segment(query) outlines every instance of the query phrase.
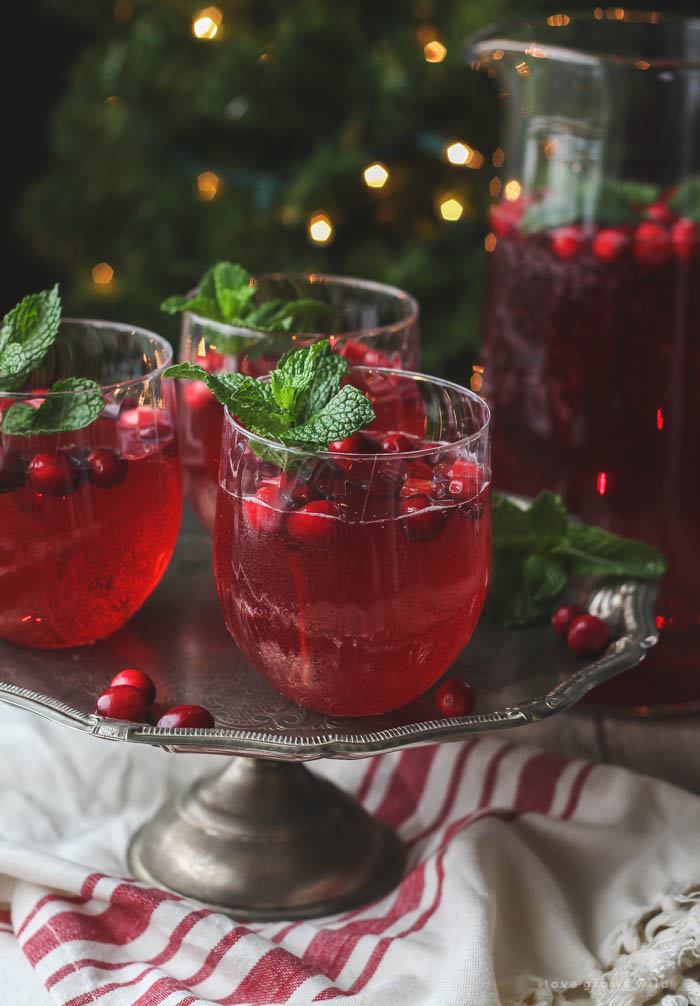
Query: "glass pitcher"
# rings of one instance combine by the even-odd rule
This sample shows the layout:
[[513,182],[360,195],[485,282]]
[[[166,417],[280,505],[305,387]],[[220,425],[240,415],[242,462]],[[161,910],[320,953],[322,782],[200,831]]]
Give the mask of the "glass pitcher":
[[485,30],[468,43],[472,64],[496,79],[506,114],[503,169],[490,219],[488,283],[481,344],[482,392],[493,408],[494,476],[498,488],[533,495],[546,486],[562,494],[570,511],[586,521],[656,545],[667,557],[668,571],[661,584],[655,615],[662,639],[644,663],[593,694],[606,705],[633,708],[639,713],[700,708],[700,21],[615,7],[584,14],[563,13]]

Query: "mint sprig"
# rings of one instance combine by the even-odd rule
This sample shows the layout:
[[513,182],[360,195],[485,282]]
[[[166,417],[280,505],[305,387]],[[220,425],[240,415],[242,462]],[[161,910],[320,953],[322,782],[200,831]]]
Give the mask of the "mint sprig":
[[81,429],[91,424],[104,408],[104,401],[99,384],[89,379],[74,377],[70,377],[55,382],[41,405],[37,409],[23,402],[14,402],[2,415],[1,433],[5,434],[26,436],[40,434],[51,434]]
[[[10,392],[19,390],[42,361],[56,340],[61,320],[61,302],[57,283],[52,289],[28,295],[14,308],[5,315],[0,332],[0,392]],[[57,381],[45,394],[45,400],[37,409],[23,401],[16,401],[0,414],[0,433],[7,435],[51,434],[83,428],[95,420],[104,407],[104,401],[98,383],[89,379],[71,377]]]
[[[258,291],[256,285],[251,283],[251,276],[242,266],[228,262],[218,262],[205,272],[194,295],[174,295],[161,302],[161,309],[171,314],[188,311],[219,323],[270,333],[311,333],[327,322],[332,313],[331,308],[322,302],[311,298],[304,298],[286,301],[279,298],[269,299],[258,305],[254,299]],[[260,339],[249,339],[244,347],[240,345],[242,337],[235,337],[234,353],[238,353],[258,343]]]
[[0,391],[9,391],[18,389],[41,361],[56,338],[61,320],[61,303],[57,284],[51,289],[28,295],[5,315],[0,332]]
[[655,548],[638,541],[618,536],[597,527],[569,522],[563,502],[559,496],[550,491],[543,491],[526,510],[505,498],[498,498],[493,504],[493,569],[489,600],[490,615],[495,622],[503,626],[526,626],[552,614],[553,603],[564,591],[571,577],[583,575],[627,577],[656,581],[665,571],[665,559]]
[[343,439],[366,427],[376,417],[370,401],[360,390],[350,385],[340,387],[341,380],[348,370],[346,358],[332,352],[330,341],[325,340],[289,352],[283,356],[267,382],[240,374],[210,374],[199,365],[184,363],[168,368],[165,377],[182,377],[204,381],[220,402],[253,433],[278,442],[282,445],[311,451],[326,450],[330,442]]
[[584,221],[594,221],[605,226],[614,227],[636,222],[641,216],[640,210],[659,198],[659,189],[654,185],[631,180],[597,179],[578,180],[573,177],[567,181],[566,191],[547,194],[544,198],[528,207],[522,216],[521,227],[523,233],[532,233]]

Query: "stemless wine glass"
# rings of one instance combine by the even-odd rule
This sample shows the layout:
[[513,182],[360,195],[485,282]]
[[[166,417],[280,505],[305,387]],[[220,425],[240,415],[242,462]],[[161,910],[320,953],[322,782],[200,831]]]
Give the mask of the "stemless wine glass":
[[150,594],[164,572],[173,551],[180,524],[182,504],[181,472],[175,433],[174,383],[161,377],[173,357],[167,341],[149,331],[111,322],[67,319],[62,323],[54,346],[30,380],[31,392],[0,392],[0,411],[19,401],[38,407],[43,402],[74,399],[85,392],[57,393],[43,390],[61,377],[84,376],[100,383],[106,407],[90,425],[76,431],[37,435],[0,435],[0,637],[23,646],[57,648],[92,643],[122,626]]
[[383,368],[356,368],[349,379],[383,407],[370,429],[332,447],[351,449],[311,453],[285,447],[252,434],[225,413],[213,560],[226,625],[241,650],[264,677],[294,702],[320,712],[351,716],[377,714],[399,707],[425,691],[446,670],[470,638],[482,609],[489,581],[491,533],[490,508],[489,410],[482,399],[458,385],[417,374]]
[[[210,372],[238,372],[257,377],[268,373],[287,350],[329,338],[335,350],[345,356],[351,364],[417,369],[420,355],[417,301],[408,294],[396,288],[366,280],[316,274],[294,275],[270,274],[252,279],[257,288],[255,302],[259,304],[275,299],[287,301],[308,298],[321,302],[329,308],[327,316],[315,317],[314,332],[297,335],[265,332],[214,322],[190,312],[183,314],[179,360],[202,364]],[[223,409],[202,381],[178,381],[180,442],[183,462],[183,477],[186,495],[207,533],[213,534],[223,414]]]

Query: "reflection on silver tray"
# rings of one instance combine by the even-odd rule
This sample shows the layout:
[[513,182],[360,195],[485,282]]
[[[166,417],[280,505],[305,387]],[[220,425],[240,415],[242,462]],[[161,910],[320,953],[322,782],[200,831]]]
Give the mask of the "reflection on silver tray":
[[[570,598],[609,620],[616,640],[600,658],[584,665],[547,626],[523,630],[496,630],[482,620],[468,646],[448,674],[466,679],[477,689],[479,713],[458,719],[435,718],[434,690],[391,714],[362,718],[334,718],[307,711],[286,700],[261,678],[235,647],[221,618],[211,565],[211,543],[188,516],[171,565],[153,596],[122,630],[94,646],[57,651],[23,649],[0,641],[0,699],[101,738],[160,746],[171,751],[243,754],[291,760],[331,757],[352,758],[411,745],[464,738],[472,733],[533,723],[569,708],[593,687],[637,663],[658,637],[652,614],[657,585],[632,581],[611,584],[591,581],[577,585]],[[136,666],[154,678],[160,707],[193,702],[208,707],[218,726],[208,730],[175,730],[105,719],[93,715],[94,701],[118,670]]]

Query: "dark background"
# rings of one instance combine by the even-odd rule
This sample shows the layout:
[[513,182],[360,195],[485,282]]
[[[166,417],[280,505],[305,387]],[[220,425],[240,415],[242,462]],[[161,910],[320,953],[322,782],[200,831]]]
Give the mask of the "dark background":
[[[385,280],[410,290],[421,301],[426,370],[455,376],[470,358],[478,339],[489,181],[498,174],[491,157],[499,142],[500,111],[494,84],[466,66],[463,41],[477,28],[501,18],[554,13],[565,7],[531,0],[346,0],[341,5],[331,0],[217,0],[224,19],[217,40],[195,40],[191,22],[205,0],[27,0],[3,9],[3,51],[0,67],[5,141],[1,192],[5,256],[0,281],[0,309],[4,312],[27,293],[60,280],[66,313],[118,318],[156,328],[175,340],[178,323],[157,310],[162,297],[189,289],[213,260],[228,257],[254,271],[314,269]],[[484,154],[484,166],[477,172],[447,165],[440,151],[450,139],[462,139]],[[335,224],[334,241],[322,248],[309,241],[306,223],[316,209],[328,210]],[[441,220],[435,206],[440,193],[455,191],[465,204],[464,217],[454,224]],[[392,171],[386,191],[372,192],[361,182],[362,168],[377,159]],[[437,66],[426,63],[419,34],[427,30],[447,46],[447,58]],[[197,175],[212,169],[222,178],[221,189],[210,203],[197,198]],[[115,268],[114,282],[102,289],[93,282],[91,268],[103,260]],[[248,110],[234,121],[230,102],[243,94]],[[696,2],[677,0],[675,11],[692,14]],[[639,3],[638,9],[659,9],[659,4]]]

